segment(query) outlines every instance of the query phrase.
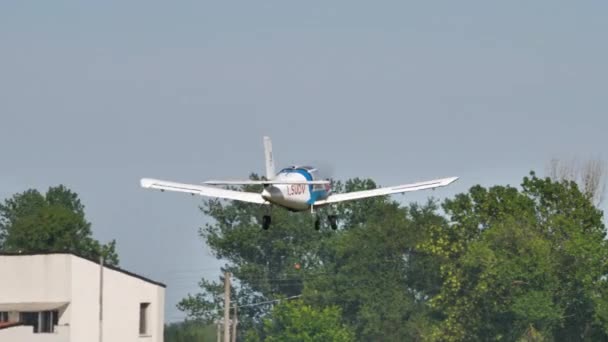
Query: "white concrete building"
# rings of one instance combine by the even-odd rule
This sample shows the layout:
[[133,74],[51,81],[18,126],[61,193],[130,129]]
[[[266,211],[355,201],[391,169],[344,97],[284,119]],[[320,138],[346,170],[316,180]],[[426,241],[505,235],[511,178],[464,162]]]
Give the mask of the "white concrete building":
[[[72,254],[58,253],[48,254],[0,254],[0,342],[100,342],[100,325],[103,342],[163,342],[165,285],[117,268],[105,266],[102,271],[99,263]],[[100,306],[100,294],[102,299]]]

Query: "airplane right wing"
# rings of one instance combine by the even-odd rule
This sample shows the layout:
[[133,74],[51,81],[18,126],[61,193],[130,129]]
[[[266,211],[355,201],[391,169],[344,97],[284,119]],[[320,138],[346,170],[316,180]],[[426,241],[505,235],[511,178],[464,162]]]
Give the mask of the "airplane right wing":
[[446,178],[422,182],[374,189],[369,190],[357,191],[346,193],[339,193],[330,195],[327,199],[321,200],[314,203],[315,206],[319,206],[346,201],[372,197],[415,191],[445,186],[449,185],[458,179],[458,177],[449,177],[451,178]]
[[204,196],[235,200],[259,204],[268,204],[259,193],[244,192],[231,190],[222,189],[214,187],[191,184],[187,184],[160,180],[147,178],[143,178],[140,182],[143,188],[157,189],[163,191],[171,191],[189,193]]

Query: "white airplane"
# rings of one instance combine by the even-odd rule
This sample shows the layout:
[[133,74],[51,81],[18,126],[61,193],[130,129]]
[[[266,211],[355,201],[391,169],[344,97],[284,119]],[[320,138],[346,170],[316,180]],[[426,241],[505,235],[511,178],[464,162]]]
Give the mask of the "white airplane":
[[[266,168],[266,180],[212,180],[204,182],[204,185],[192,184],[187,184],[148,178],[142,178],[140,182],[143,188],[157,189],[161,191],[171,191],[182,192],[204,196],[254,203],[270,207],[274,205],[296,212],[310,210],[314,215],[314,209],[336,203],[378,196],[409,192],[446,186],[456,181],[459,177],[452,177],[414,183],[346,193],[332,193],[329,179],[320,179],[318,168],[307,166],[289,166],[276,173],[270,137],[264,137],[264,144]],[[229,190],[216,186],[237,185],[255,185],[253,184],[263,185],[263,192],[257,193]],[[269,229],[271,222],[271,215],[263,215],[262,229]],[[332,229],[337,229],[336,217],[332,215],[328,216]],[[320,228],[320,219],[315,216],[315,230]]]

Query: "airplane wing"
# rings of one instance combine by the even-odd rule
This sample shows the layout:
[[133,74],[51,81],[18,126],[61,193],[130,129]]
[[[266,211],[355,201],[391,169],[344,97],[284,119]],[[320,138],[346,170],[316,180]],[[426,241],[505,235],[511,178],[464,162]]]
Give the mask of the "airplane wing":
[[215,185],[257,185],[280,184],[296,184],[319,185],[323,185],[330,184],[330,182],[325,180],[304,181],[294,180],[212,180],[208,181],[205,181],[204,184]]
[[223,189],[207,186],[180,183],[147,178],[143,178],[140,182],[143,188],[157,189],[163,191],[174,191],[195,194],[203,196],[220,198],[247,202],[259,204],[268,204],[259,193],[243,192]]
[[446,186],[452,183],[458,179],[458,177],[452,177],[409,184],[359,191],[344,193],[332,194],[326,199],[315,202],[314,205],[318,206],[352,200],[400,193],[409,192]]

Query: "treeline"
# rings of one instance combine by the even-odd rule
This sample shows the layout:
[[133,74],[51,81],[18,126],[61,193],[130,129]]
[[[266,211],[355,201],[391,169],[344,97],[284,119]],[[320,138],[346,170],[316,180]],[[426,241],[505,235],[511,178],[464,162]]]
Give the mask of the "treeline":
[[37,252],[70,252],[96,260],[103,255],[106,263],[115,266],[119,265],[119,260],[116,250],[116,240],[103,244],[93,238],[90,222],[85,217],[85,207],[81,202],[77,194],[63,185],[49,187],[46,193],[42,193],[35,189],[30,189],[14,195],[0,203],[0,252],[18,253]]
[[[237,341],[608,341],[608,250],[603,212],[597,208],[602,198],[606,172],[595,163],[580,169],[553,163],[549,178],[538,177],[533,173],[523,178],[519,187],[497,185],[491,187],[473,186],[466,192],[444,200],[404,206],[388,197],[348,202],[320,210],[319,215],[337,214],[339,227],[336,231],[327,226],[315,232],[310,215],[274,209],[272,229],[262,232],[259,224],[265,212],[255,205],[240,202],[204,201],[201,211],[215,220],[199,230],[203,239],[218,257],[229,261],[225,269],[233,274],[232,302],[239,306]],[[85,218],[84,207],[76,194],[63,186],[50,187],[45,194],[32,189],[15,195],[0,204],[0,252],[69,251],[94,258],[104,255],[110,264],[119,264],[114,241],[104,245],[92,238],[91,225]],[[167,325],[166,341],[214,341],[216,337],[214,322],[223,317],[223,281],[202,280],[200,293],[185,298],[177,306],[188,315],[188,323]],[[334,183],[336,193],[376,188],[376,184],[367,178]],[[245,186],[244,191],[262,191],[257,186]]]
[[[262,211],[258,206],[237,202],[205,201],[201,211],[215,220],[200,230],[201,236],[218,257],[230,260],[225,269],[233,274],[232,302],[239,305],[238,341],[261,341],[590,341],[608,340],[608,249],[603,214],[593,203],[594,195],[572,181],[537,177],[533,172],[516,187],[498,185],[490,187],[473,186],[466,192],[440,202],[431,200],[423,204],[402,205],[388,197],[347,202],[334,208],[340,222],[337,232],[326,226],[319,231],[313,229],[310,215],[273,210],[273,225],[267,232],[260,229]],[[223,282],[203,279],[200,293],[186,298],[177,306],[191,318],[210,323],[223,316]],[[338,192],[376,188],[372,180],[353,179],[333,184]],[[255,304],[299,295],[299,299],[259,305]],[[261,191],[256,186],[247,186],[244,191]]]
[[209,325],[201,322],[178,322],[165,325],[164,332],[164,342],[193,342],[216,341],[216,329],[213,325]]

